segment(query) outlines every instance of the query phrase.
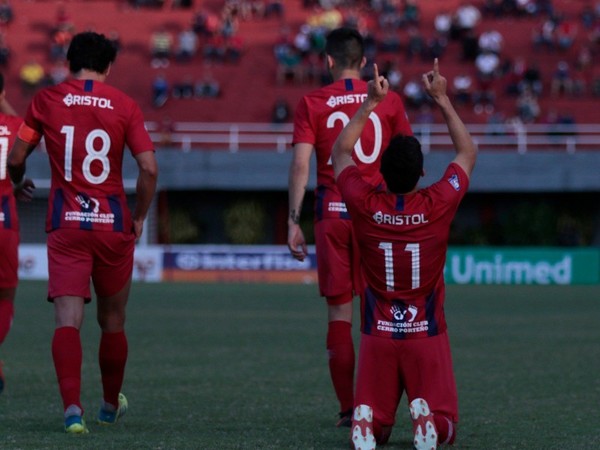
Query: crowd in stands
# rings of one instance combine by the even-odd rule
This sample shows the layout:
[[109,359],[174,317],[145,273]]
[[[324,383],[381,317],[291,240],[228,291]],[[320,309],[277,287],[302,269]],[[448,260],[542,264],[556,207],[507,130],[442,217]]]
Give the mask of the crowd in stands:
[[[454,52],[449,59],[453,62],[459,58],[458,71],[449,81],[455,100],[464,107],[472,108],[473,112],[492,121],[504,116],[526,123],[555,120],[543,115],[541,100],[554,97],[600,96],[600,79],[594,70],[594,56],[600,54],[600,2],[584,1],[577,14],[563,12],[549,0],[503,0],[463,1],[455,8],[442,7],[432,19],[424,22],[420,2],[416,0],[368,0],[363,1],[323,0],[305,3],[307,19],[297,30],[284,27],[273,46],[276,65],[276,80],[280,83],[322,84],[328,81],[322,58],[324,37],[330,29],[343,25],[357,27],[365,38],[368,62],[365,78],[370,78],[370,62],[377,62],[390,81],[391,88],[402,94],[409,109],[422,120],[431,116],[429,100],[420,83],[420,72],[411,71],[412,63],[440,58],[442,63],[449,48]],[[495,20],[511,19],[515,25],[533,28],[529,42],[523,42],[528,51],[518,48],[507,48],[502,32],[494,27]],[[522,56],[534,52],[540,54],[542,62]],[[556,55],[550,66],[544,55]],[[497,111],[500,98],[504,110]],[[508,108],[506,98],[514,99]]]
[[[171,99],[218,99],[224,96],[216,67],[227,66],[233,73],[248,50],[242,24],[248,21],[268,21],[280,30],[272,41],[273,73],[266,68],[264,76],[272,78],[280,90],[291,84],[309,87],[323,85],[330,80],[323,57],[325,38],[330,30],[343,25],[357,28],[364,37],[368,63],[364,72],[365,79],[372,78],[371,63],[376,62],[394,90],[402,95],[412,118],[419,121],[434,120],[429,99],[421,85],[422,68],[438,57],[443,67],[453,67],[448,76],[449,90],[460,107],[491,123],[502,117],[527,123],[573,120],[548,109],[546,99],[600,97],[600,72],[595,61],[600,53],[600,0],[586,0],[564,12],[550,0],[464,0],[452,7],[441,1],[435,9],[420,0],[301,0],[305,18],[302,23],[289,22],[285,13],[289,2],[269,0],[223,0],[221,10],[212,10],[201,2],[190,0],[129,0],[129,6],[136,8],[178,8],[189,12],[187,21],[178,24],[178,29],[166,22],[141,38],[146,40],[147,61],[152,73],[151,104],[159,109]],[[47,59],[31,58],[18,69],[23,91],[28,95],[41,86],[59,83],[69,75],[64,58],[73,33],[82,31],[69,14],[70,3],[57,3],[50,29]],[[11,56],[6,37],[15,16],[9,0],[0,0],[0,67],[9,63]],[[503,20],[530,31],[529,42],[522,42],[522,48],[507,45],[506,27],[498,26]],[[274,105],[273,121],[291,120],[289,110]],[[107,33],[118,49],[124,48],[119,33],[114,29]],[[172,67],[185,68],[185,75],[172,71]]]

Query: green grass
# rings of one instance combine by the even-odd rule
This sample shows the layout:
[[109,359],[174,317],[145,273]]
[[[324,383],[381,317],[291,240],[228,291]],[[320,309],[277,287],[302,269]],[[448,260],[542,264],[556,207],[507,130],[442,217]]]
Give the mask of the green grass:
[[[130,404],[129,414],[114,427],[100,427],[91,422],[89,436],[72,436],[63,434],[60,400],[50,353],[53,318],[53,307],[45,301],[45,283],[23,282],[19,289],[14,326],[0,353],[5,363],[6,389],[0,397],[0,449],[348,449],[348,429],[335,429],[337,406],[328,375],[325,348],[325,307],[314,286],[231,284],[135,284],[128,309],[129,358],[124,389]],[[461,421],[456,449],[600,449],[600,287],[452,287],[448,288],[447,312],[459,394]],[[94,418],[101,396],[97,358],[98,332],[93,305],[89,305],[83,331],[84,358],[82,399],[89,422]],[[400,407],[388,449],[411,449],[410,425],[405,398]]]

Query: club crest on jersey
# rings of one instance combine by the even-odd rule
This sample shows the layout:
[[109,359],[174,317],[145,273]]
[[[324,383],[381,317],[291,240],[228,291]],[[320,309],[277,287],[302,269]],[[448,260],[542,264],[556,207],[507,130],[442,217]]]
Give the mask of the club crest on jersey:
[[326,103],[329,107],[333,108],[339,105],[352,104],[359,104],[364,102],[368,94],[345,94],[347,95],[335,96],[330,96]]
[[113,110],[114,109],[109,99],[87,95],[76,95],[69,93],[63,99],[64,104],[69,107],[74,106],[91,106],[100,108]]
[[395,321],[400,321],[398,322],[405,321],[411,323],[415,320],[418,311],[417,307],[410,305],[409,306],[394,304],[391,308],[391,312]]
[[10,136],[11,134],[10,130],[9,129],[6,125],[0,125],[0,136]]
[[456,191],[459,191],[460,189],[460,185],[458,177],[456,174],[452,174],[447,180]]
[[99,201],[95,198],[89,197],[85,194],[80,194],[76,196],[76,200],[80,205],[84,211],[90,211],[94,213],[99,213]]

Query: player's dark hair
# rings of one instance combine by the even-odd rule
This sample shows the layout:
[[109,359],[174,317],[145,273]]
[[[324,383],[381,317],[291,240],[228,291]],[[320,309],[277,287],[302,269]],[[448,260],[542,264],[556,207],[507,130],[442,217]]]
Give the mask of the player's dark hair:
[[3,74],[0,73],[0,91],[1,93],[4,89],[4,78]]
[[338,65],[345,68],[360,68],[364,52],[364,40],[361,34],[356,29],[345,27],[335,29],[328,33],[326,41],[325,51],[327,55],[331,56]]
[[393,137],[382,155],[381,162],[380,171],[390,191],[397,194],[402,194],[407,193],[413,190],[422,174],[423,166],[423,155],[420,142],[413,136],[399,135]]
[[107,39],[104,35],[93,32],[82,32],[74,36],[70,44],[67,54],[67,59],[69,62],[69,68],[72,73],[77,73],[83,69],[87,69],[99,73],[104,73],[111,63],[115,62],[117,50],[111,41]]

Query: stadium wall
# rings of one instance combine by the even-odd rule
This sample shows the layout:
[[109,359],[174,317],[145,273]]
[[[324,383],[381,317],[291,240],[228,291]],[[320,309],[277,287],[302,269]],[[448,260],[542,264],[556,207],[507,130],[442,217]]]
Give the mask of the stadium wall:
[[[138,246],[135,253],[134,280],[150,282],[171,281],[204,282],[317,283],[315,248],[309,246],[309,257],[303,262],[293,260],[286,246],[242,246],[199,245],[195,246]],[[600,284],[600,249],[558,248],[451,247],[448,252],[445,270],[447,284],[504,285],[565,285]],[[20,279],[47,279],[47,267],[46,248],[42,245],[20,245],[19,272]]]
[[[159,167],[159,188],[165,190],[193,190],[206,189],[229,190],[287,190],[288,172],[292,154],[288,151],[281,153],[261,150],[238,152],[204,150],[187,152],[164,149],[157,152]],[[600,166],[600,151],[585,151],[569,154],[565,152],[541,151],[520,154],[516,152],[489,151],[481,152],[471,181],[470,192],[565,192],[600,191],[600,178],[597,171]],[[426,185],[437,180],[453,157],[453,152],[431,152],[425,156],[426,175],[421,184]],[[49,179],[49,167],[46,155],[37,150],[28,160],[28,176],[34,179]],[[123,172],[125,178],[135,178],[138,172],[133,158],[125,158]],[[315,176],[313,172],[308,184],[311,189],[315,186]]]

